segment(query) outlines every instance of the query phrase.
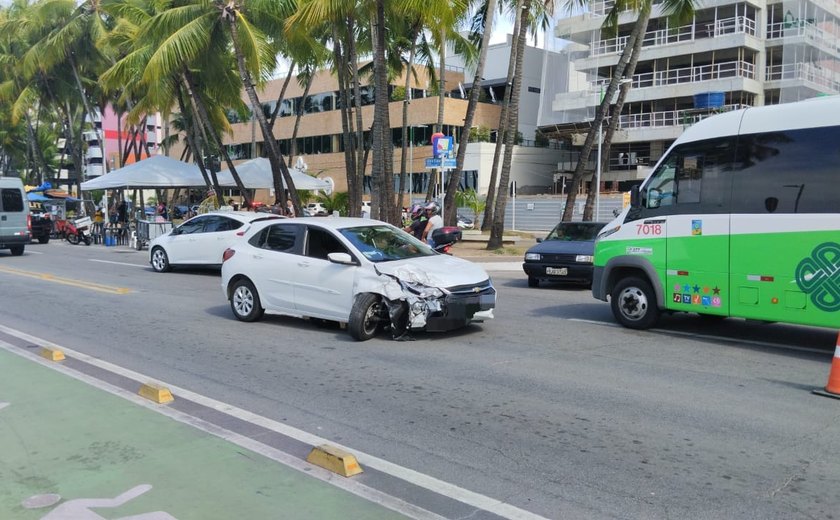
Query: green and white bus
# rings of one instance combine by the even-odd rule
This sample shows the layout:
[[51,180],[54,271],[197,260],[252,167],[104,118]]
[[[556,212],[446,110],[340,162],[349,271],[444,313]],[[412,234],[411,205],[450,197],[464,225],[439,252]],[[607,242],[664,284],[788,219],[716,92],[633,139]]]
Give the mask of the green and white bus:
[[687,129],[671,146],[642,185],[631,192],[631,205],[601,231],[595,245],[593,296],[610,303],[615,319],[628,328],[643,329],[653,326],[662,312],[679,311],[707,315],[840,328],[840,95],[786,104],[751,108],[713,116]]

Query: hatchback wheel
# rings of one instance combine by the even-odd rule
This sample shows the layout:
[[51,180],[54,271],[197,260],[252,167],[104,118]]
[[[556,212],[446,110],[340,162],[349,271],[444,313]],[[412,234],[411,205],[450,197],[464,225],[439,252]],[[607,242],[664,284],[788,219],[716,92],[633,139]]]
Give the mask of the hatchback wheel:
[[368,293],[357,296],[349,317],[348,330],[353,338],[359,341],[364,341],[374,337],[383,329],[385,311],[384,306],[379,296],[371,293]]
[[151,264],[153,268],[156,272],[167,272],[171,270],[171,266],[168,260],[168,256],[166,252],[160,247],[155,247],[151,254]]
[[234,314],[239,321],[250,322],[257,321],[262,317],[264,310],[261,306],[259,295],[253,284],[248,279],[240,279],[234,283],[231,292],[230,304]]

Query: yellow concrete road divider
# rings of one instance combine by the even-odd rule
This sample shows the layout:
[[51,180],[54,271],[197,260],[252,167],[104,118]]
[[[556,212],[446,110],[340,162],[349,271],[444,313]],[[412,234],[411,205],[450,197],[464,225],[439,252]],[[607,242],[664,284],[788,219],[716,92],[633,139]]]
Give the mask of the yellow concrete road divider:
[[324,444],[313,448],[307,457],[308,462],[345,477],[356,475],[362,473],[363,469],[359,465],[355,456],[336,447]]
[[53,347],[42,347],[39,352],[40,356],[54,362],[63,361],[65,357],[64,353],[60,349]]
[[174,398],[168,388],[157,384],[149,382],[141,385],[139,392],[139,395],[143,397],[159,404],[165,404],[174,401]]

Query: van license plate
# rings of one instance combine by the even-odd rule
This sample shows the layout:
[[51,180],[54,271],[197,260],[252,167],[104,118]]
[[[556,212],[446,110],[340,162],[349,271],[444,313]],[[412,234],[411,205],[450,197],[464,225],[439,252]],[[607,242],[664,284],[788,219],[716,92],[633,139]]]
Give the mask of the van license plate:
[[546,274],[549,275],[565,276],[569,273],[567,268],[557,268],[547,267],[546,270]]

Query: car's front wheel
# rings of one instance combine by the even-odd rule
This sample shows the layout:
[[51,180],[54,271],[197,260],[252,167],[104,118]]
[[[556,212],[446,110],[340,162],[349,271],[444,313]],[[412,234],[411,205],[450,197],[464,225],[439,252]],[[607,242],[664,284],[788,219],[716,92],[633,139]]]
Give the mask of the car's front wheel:
[[169,262],[167,253],[160,247],[155,247],[151,254],[151,264],[154,270],[161,273],[171,271],[171,266]]
[[646,329],[655,325],[659,318],[659,310],[654,292],[651,286],[646,280],[636,277],[629,277],[621,280],[616,284],[611,294],[611,309],[617,321],[625,327],[635,329]]
[[231,292],[230,304],[233,313],[239,321],[250,322],[257,321],[263,316],[264,310],[261,305],[259,296],[255,287],[248,279],[240,279],[234,283]]
[[539,279],[531,276],[529,276],[528,279],[528,287],[534,288],[535,287],[539,287]]
[[368,293],[357,296],[349,317],[348,330],[352,337],[358,341],[366,341],[376,336],[383,329],[383,315],[385,315],[384,305],[379,295]]

